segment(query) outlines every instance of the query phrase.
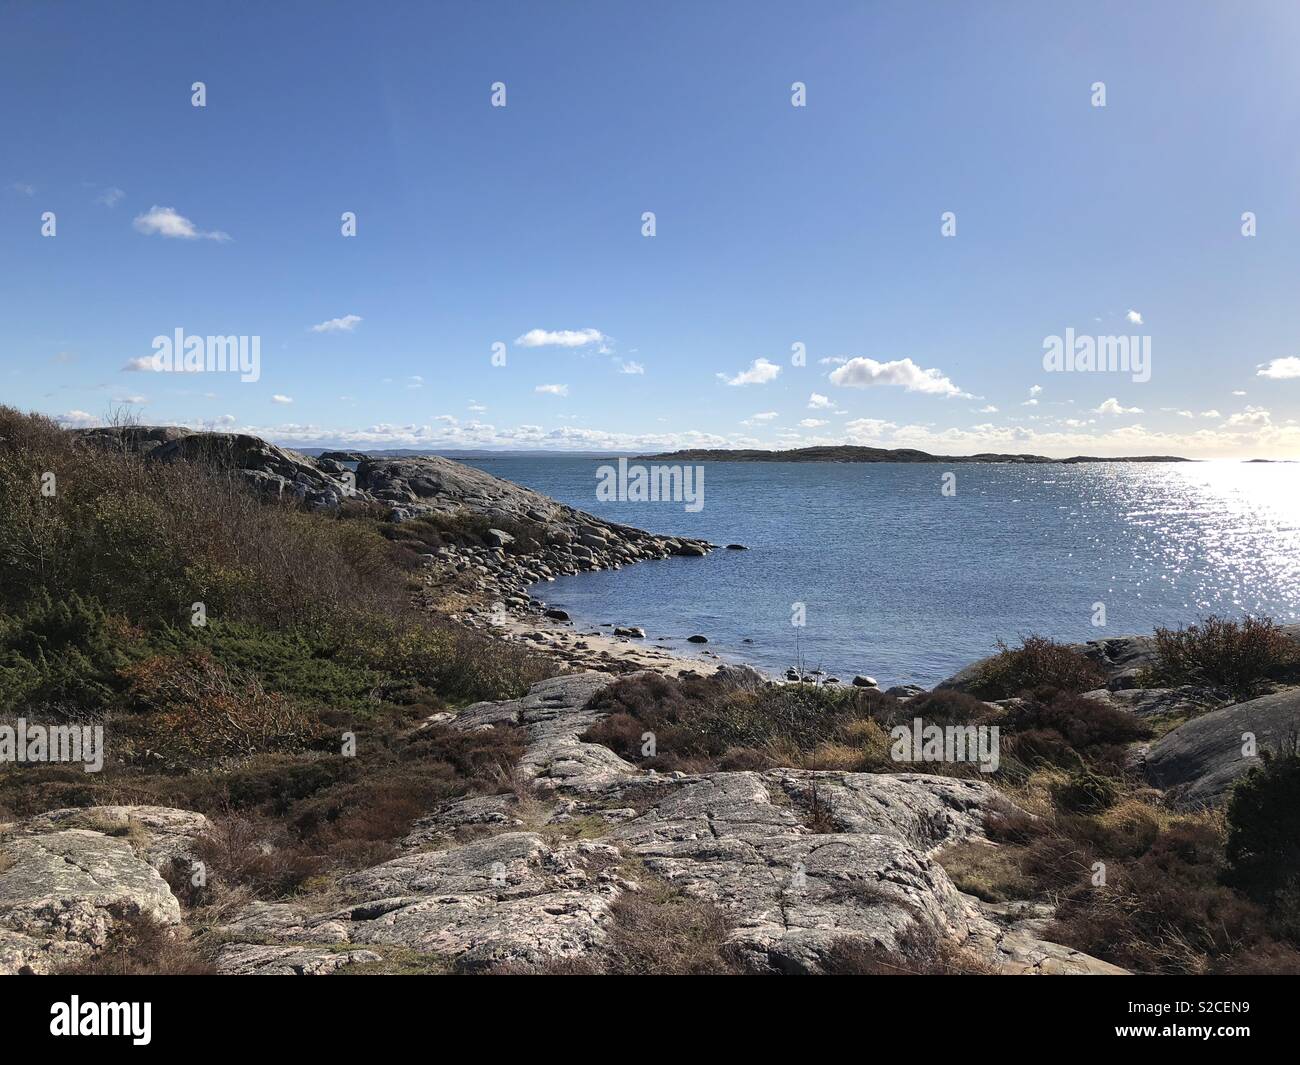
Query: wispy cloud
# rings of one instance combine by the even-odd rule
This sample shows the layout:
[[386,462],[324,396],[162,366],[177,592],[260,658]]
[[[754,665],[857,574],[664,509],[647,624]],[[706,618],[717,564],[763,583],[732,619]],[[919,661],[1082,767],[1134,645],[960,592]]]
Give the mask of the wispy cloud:
[[752,362],[749,368],[730,377],[722,373],[717,374],[718,378],[730,386],[745,386],[753,384],[764,384],[775,380],[781,372],[780,366],[764,358],[758,358]]
[[106,188],[97,198],[95,202],[111,208],[117,205],[126,195],[122,189],[114,187]]
[[566,384],[542,384],[535,387],[534,391],[539,394],[548,394],[560,396],[568,396],[570,387]]
[[1141,408],[1135,407],[1124,408],[1116,397],[1111,397],[1104,401],[1091,412],[1099,414],[1115,416],[1144,413]]
[[289,396],[281,394],[274,394],[271,398],[272,403],[280,405],[288,405],[294,402],[293,398]]
[[645,370],[643,365],[633,360],[623,361],[620,367],[620,373],[632,375],[644,375]]
[[353,332],[358,324],[364,320],[361,316],[349,314],[342,317],[330,319],[312,326],[311,331],[319,333],[346,332]]
[[33,197],[37,190],[35,186],[27,183],[16,182],[11,185],[12,190],[24,196]]
[[206,239],[222,242],[231,240],[229,235],[220,231],[204,231],[199,229],[188,219],[170,207],[162,207],[155,205],[148,211],[137,216],[133,221],[133,225],[136,230],[147,235],[159,235],[165,238],[193,240],[198,239]]
[[530,347],[557,346],[567,348],[577,348],[596,343],[603,343],[607,338],[600,331],[590,328],[578,330],[561,330],[551,331],[535,328],[516,338],[515,342],[516,346]]
[[159,367],[152,356],[142,356],[128,360],[120,369],[125,372],[159,372]]

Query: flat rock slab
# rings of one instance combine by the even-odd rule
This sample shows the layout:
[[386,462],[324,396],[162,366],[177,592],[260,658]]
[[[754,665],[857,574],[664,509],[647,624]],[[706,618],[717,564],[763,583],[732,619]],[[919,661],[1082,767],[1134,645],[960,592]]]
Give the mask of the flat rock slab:
[[382,961],[381,956],[371,951],[363,950],[336,951],[323,948],[260,945],[256,944],[226,944],[216,953],[215,964],[221,973],[231,975],[328,975],[351,965]]
[[[724,911],[735,924],[730,943],[754,972],[817,973],[834,944],[847,939],[898,952],[907,932],[920,925],[939,938],[961,942],[989,929],[930,855],[935,848],[982,832],[983,809],[997,797],[992,788],[981,783],[915,774],[903,776],[779,770],[764,773],[740,772],[669,778],[641,778],[600,789],[599,802],[619,812],[608,836],[641,859],[652,872]],[[838,830],[817,833],[808,826],[815,795],[820,817]],[[629,807],[644,811],[628,820],[622,812]]]
[[[409,854],[343,879],[340,887],[359,901],[344,908],[321,914],[307,913],[298,904],[253,904],[221,929],[226,936],[339,952],[344,944],[390,947],[446,958],[460,971],[473,971],[504,962],[538,963],[590,953],[604,941],[610,905],[618,894],[617,877],[608,871],[621,859],[614,847],[597,843],[571,842],[552,846],[539,834],[513,831],[442,851]],[[238,973],[247,965],[248,955],[239,950],[216,959],[220,971]]]

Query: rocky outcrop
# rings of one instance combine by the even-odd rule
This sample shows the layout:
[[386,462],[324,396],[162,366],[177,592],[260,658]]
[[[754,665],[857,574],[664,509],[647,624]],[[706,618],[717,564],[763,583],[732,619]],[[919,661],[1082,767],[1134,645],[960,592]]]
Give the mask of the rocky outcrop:
[[181,921],[180,906],[160,872],[189,854],[194,837],[209,827],[202,815],[162,807],[114,807],[57,810],[23,821],[0,826],[0,974],[45,973],[83,959],[105,944],[116,920],[142,914],[164,925],[177,926]]
[[[464,514],[490,523],[481,546],[444,546],[422,559],[431,579],[466,578],[477,588],[479,604],[465,611],[465,621],[485,627],[500,610],[516,613],[540,612],[545,605],[529,596],[529,587],[556,577],[585,571],[613,569],[642,560],[705,556],[715,545],[700,540],[660,536],[599,518],[475,468],[436,455],[390,458],[347,452],[327,453],[316,459],[245,434],[198,432],[172,427],[107,427],[77,431],[80,438],[96,446],[122,448],[144,454],[149,462],[190,461],[233,472],[265,495],[317,509],[337,508],[348,501],[382,507],[389,521],[400,523],[435,514]],[[530,543],[521,547],[518,534],[526,530]]]
[[1065,946],[1042,939],[1055,912],[1049,904],[1019,902],[999,904],[989,904],[967,897],[991,923],[994,930],[992,937],[981,943],[980,953],[989,959],[996,971],[1004,975],[1130,975],[1127,970]]
[[[1096,664],[1105,673],[1107,689],[1128,689],[1137,687],[1146,673],[1156,664],[1155,637],[1136,635],[1109,638],[1068,645],[1069,649],[1077,652]],[[977,685],[984,668],[995,656],[988,656],[965,667],[957,673],[936,685],[937,688],[971,692]]]
[[[764,973],[820,973],[830,951],[844,940],[905,953],[915,931],[972,949],[1014,971],[1086,971],[1082,962],[1054,967],[1031,958],[1074,953],[1036,939],[1013,940],[955,888],[934,855],[941,846],[982,836],[985,812],[999,794],[983,782],[918,774],[870,774],[793,770],[664,775],[644,770],[581,737],[600,716],[590,698],[612,679],[604,673],[586,673],[544,680],[521,699],[468,706],[448,723],[458,730],[483,730],[507,724],[524,729],[527,747],[518,767],[521,792],[445,803],[415,825],[403,844],[409,853],[341,881],[349,904],[313,913],[298,903],[254,904],[221,929],[228,943],[217,962],[226,972],[314,971],[355,949],[435,955],[454,971],[478,971],[501,962],[542,963],[592,954],[605,943],[619,893],[638,889],[636,869],[642,869],[721,909],[732,927],[729,945],[749,971]],[[559,829],[577,827],[581,838],[558,841]],[[762,681],[732,669],[734,684]],[[254,953],[272,944],[284,954]]]
[[228,975],[328,975],[353,965],[382,962],[382,956],[368,950],[336,950],[320,947],[273,946],[254,944],[226,944],[217,951],[214,962],[219,972]]
[[1171,717],[1191,717],[1220,706],[1229,701],[1225,695],[1212,689],[1189,685],[1172,688],[1159,688],[1099,689],[1083,693],[1083,697],[1091,699],[1113,708],[1131,713],[1140,718]]
[[1186,809],[1216,805],[1226,800],[1232,785],[1252,767],[1260,764],[1260,759],[1246,752],[1273,749],[1300,731],[1300,689],[1291,689],[1211,711],[1189,720],[1146,748],[1140,763],[1151,784],[1166,790],[1166,799],[1173,805]]
[[[607,844],[583,842],[553,844],[537,833],[509,832],[445,850],[413,853],[345,878],[340,887],[357,902],[325,913],[311,913],[292,903],[255,903],[223,928],[223,935],[252,942],[228,944],[216,958],[218,969],[228,973],[297,971],[306,974],[333,970],[326,967],[379,958],[374,952],[350,953],[349,946],[360,944],[435,956],[459,972],[477,971],[499,963],[535,964],[587,954],[603,943],[611,902],[618,896],[620,880],[611,868],[619,862],[618,850]],[[271,939],[284,955],[248,953]]]

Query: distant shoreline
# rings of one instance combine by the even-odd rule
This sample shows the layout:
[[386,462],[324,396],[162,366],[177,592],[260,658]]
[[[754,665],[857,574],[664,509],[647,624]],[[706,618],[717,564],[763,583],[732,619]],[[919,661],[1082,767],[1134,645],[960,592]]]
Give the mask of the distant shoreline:
[[713,449],[688,449],[656,454],[635,456],[637,461],[790,462],[893,463],[979,463],[1040,464],[1121,463],[1166,463],[1199,461],[1176,456],[1143,456],[1107,457],[1079,456],[1058,458],[1029,454],[980,453],[968,456],[945,456],[912,449],[885,449],[844,445],[815,447],[783,450]]

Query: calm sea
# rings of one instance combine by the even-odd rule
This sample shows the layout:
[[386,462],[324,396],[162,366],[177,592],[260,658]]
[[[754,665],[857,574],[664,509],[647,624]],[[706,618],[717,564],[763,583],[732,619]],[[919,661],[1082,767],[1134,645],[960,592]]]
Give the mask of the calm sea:
[[[1300,465],[1234,463],[1048,466],[901,464],[705,463],[704,508],[692,514],[681,503],[597,502],[597,459],[505,457],[472,460],[480,468],[605,518],[658,532],[746,544],[748,551],[719,551],[704,559],[680,558],[560,579],[533,591],[583,624],[642,625],[652,641],[677,646],[691,633],[703,633],[720,655],[779,673],[797,660],[845,680],[864,672],[882,682],[931,684],[991,650],[995,640],[1034,633],[1071,641],[1140,632],[1193,621],[1206,614],[1268,613],[1280,621],[1300,621]],[[943,474],[956,473],[955,496],[940,493]],[[791,624],[801,603],[806,624]],[[1102,603],[1106,625],[1095,626]]]

